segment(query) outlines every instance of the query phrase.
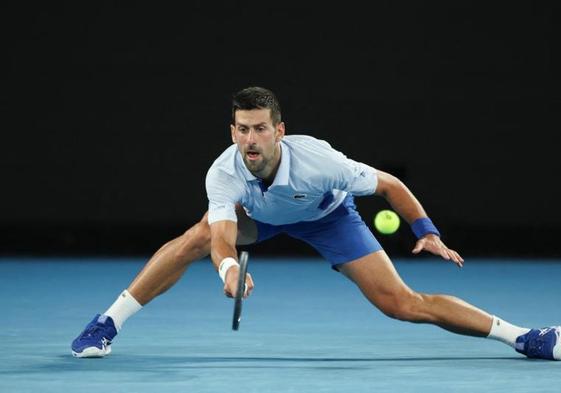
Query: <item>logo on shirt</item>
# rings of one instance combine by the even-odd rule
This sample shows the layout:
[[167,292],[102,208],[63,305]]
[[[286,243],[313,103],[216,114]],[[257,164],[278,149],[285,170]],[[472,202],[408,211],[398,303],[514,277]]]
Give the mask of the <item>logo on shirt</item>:
[[304,199],[308,196],[305,194],[296,194],[292,197],[295,199]]

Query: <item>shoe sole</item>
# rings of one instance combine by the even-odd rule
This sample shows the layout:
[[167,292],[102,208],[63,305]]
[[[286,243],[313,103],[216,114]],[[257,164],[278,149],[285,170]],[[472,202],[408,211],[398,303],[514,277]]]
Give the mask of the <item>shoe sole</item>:
[[111,346],[106,346],[105,349],[100,349],[96,347],[91,347],[85,348],[82,352],[78,353],[74,351],[72,351],[72,355],[75,357],[80,358],[99,358],[104,357],[110,354],[111,352]]

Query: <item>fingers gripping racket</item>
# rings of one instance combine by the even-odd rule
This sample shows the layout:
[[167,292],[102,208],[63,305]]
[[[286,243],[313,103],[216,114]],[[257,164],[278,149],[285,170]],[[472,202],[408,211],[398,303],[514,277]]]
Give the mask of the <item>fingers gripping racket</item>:
[[243,297],[245,292],[246,286],[245,282],[247,270],[248,262],[248,252],[242,251],[239,260],[240,269],[239,267],[239,276],[238,280],[237,291],[234,298],[234,311],[233,318],[232,329],[237,331],[239,327],[241,316]]

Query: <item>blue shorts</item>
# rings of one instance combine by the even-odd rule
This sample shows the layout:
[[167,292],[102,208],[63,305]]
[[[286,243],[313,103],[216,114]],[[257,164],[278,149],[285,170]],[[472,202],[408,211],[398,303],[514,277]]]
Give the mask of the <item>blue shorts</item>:
[[354,260],[382,249],[380,244],[357,212],[353,197],[349,194],[335,210],[326,216],[316,221],[305,221],[284,225],[273,225],[256,221],[258,232],[258,242],[269,239],[281,233],[285,233],[291,237],[305,241],[318,251],[323,257],[329,261],[334,269],[338,271],[337,266]]

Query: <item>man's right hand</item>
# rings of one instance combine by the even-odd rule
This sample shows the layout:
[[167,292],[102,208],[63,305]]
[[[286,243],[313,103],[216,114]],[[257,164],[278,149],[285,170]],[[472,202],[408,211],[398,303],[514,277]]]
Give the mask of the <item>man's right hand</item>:
[[[226,272],[224,288],[224,292],[227,297],[234,297],[237,291],[238,282],[239,274],[239,266],[232,266]],[[254,287],[254,283],[250,274],[246,272],[246,278],[245,282],[246,286],[243,298],[247,298],[251,293]]]

